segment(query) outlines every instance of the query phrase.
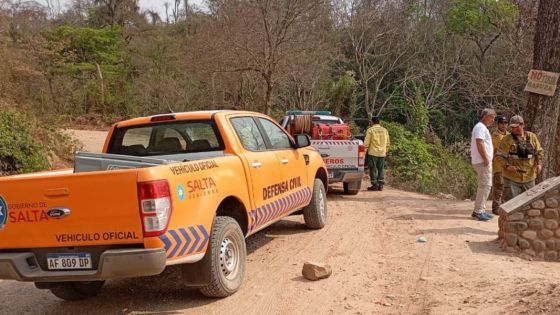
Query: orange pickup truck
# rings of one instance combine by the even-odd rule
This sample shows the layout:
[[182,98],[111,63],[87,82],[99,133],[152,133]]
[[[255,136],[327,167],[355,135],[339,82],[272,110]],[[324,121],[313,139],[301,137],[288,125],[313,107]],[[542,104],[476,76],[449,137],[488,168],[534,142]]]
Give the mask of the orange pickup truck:
[[327,210],[325,190],[328,181],[326,168],[319,153],[309,145],[311,140],[305,135],[290,136],[270,118],[259,113],[234,111],[202,111],[159,115],[120,122],[111,127],[101,153],[76,153],[74,169],[19,175],[0,178],[0,278],[34,282],[37,288],[50,290],[57,297],[68,300],[77,300],[97,295],[107,279],[145,276],[159,274],[168,266],[180,264],[185,284],[198,287],[205,296],[225,297],[237,291],[244,277],[246,254],[245,238],[288,215],[302,213],[307,227],[316,229],[325,226]]

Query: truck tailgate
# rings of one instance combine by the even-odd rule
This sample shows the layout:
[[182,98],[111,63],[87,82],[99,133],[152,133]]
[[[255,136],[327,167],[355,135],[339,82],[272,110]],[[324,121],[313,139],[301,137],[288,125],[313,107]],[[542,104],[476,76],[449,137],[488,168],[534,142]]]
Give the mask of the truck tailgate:
[[312,140],[311,145],[319,151],[328,169],[357,169],[360,163],[358,150],[359,150],[360,140]]
[[137,189],[137,170],[124,170],[122,171],[81,173],[82,174],[64,173],[9,177],[0,179],[0,210],[6,219],[4,225],[0,219],[0,249],[84,246],[95,245],[140,243],[143,241],[142,224],[139,212]]

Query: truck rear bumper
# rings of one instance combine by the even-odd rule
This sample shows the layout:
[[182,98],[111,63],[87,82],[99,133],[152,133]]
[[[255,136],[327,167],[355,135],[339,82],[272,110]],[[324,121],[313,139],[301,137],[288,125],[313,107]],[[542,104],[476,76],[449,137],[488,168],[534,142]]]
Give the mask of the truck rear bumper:
[[84,281],[103,280],[144,276],[159,274],[165,269],[166,263],[166,257],[164,249],[112,249],[104,252],[100,258],[98,269],[94,270],[84,270],[45,271],[39,266],[33,253],[29,252],[7,253],[0,253],[0,279],[10,279],[22,281],[26,281],[41,282],[46,281],[50,282],[57,281]]
[[330,174],[332,171],[332,178],[329,178],[329,183],[343,182],[347,182],[360,181],[362,180],[364,176],[364,172],[362,171],[348,171],[332,170],[328,170]]

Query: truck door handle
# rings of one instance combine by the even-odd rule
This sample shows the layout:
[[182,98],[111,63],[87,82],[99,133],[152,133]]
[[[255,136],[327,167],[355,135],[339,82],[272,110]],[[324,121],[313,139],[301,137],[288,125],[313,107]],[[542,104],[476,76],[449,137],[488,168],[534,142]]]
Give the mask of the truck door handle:
[[258,161],[253,161],[255,162],[251,162],[253,163],[251,164],[253,168],[260,168],[262,165],[262,163]]
[[283,164],[288,164],[289,160],[287,158],[281,159],[280,163],[281,162]]

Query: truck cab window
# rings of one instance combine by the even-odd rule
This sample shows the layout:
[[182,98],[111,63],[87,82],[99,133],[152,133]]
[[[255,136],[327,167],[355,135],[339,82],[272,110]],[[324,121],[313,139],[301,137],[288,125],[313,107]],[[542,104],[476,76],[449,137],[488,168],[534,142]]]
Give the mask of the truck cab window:
[[232,118],[231,121],[234,129],[241,143],[245,149],[252,151],[261,151],[267,149],[263,138],[254,120],[250,117],[239,117],[235,118]]
[[274,123],[266,119],[262,118],[258,118],[264,130],[271,143],[273,149],[290,149],[291,145],[290,141],[286,133]]
[[223,143],[215,126],[213,121],[176,121],[172,122],[153,124],[146,126],[138,126],[115,129],[109,147],[108,153],[137,156],[151,156],[166,155],[186,153],[223,150]]

